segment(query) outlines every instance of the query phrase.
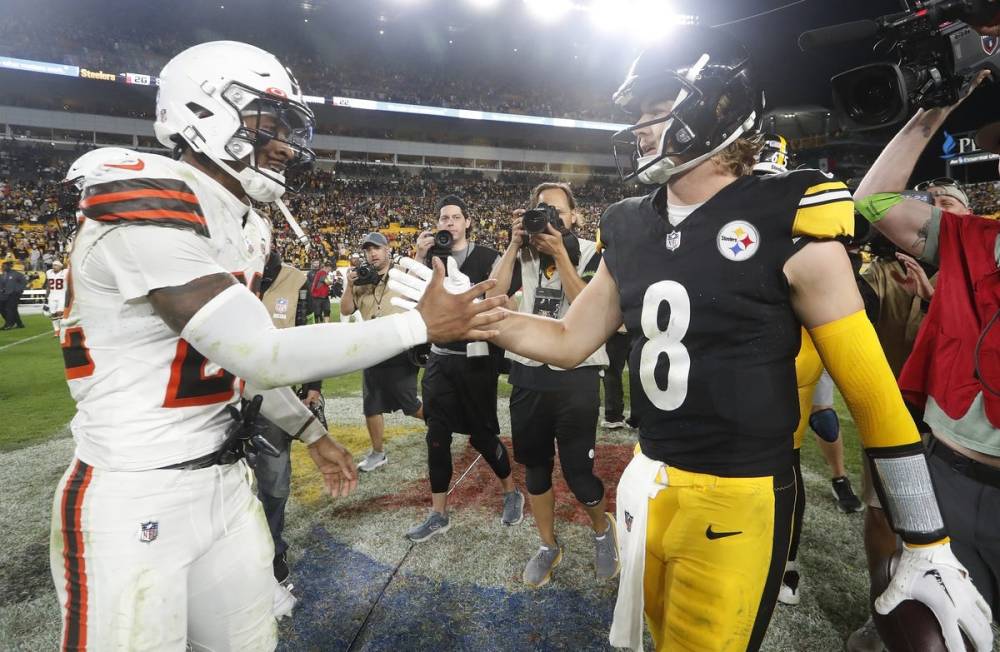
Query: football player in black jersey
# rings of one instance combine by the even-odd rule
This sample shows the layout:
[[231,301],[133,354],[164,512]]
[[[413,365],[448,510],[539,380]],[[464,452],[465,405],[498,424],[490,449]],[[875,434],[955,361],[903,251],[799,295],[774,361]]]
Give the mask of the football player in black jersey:
[[658,650],[758,650],[775,603],[787,552],[795,494],[791,441],[799,416],[794,362],[804,326],[855,417],[881,499],[906,547],[881,604],[891,609],[907,598],[929,606],[949,635],[964,630],[979,651],[989,649],[992,639],[984,603],[950,548],[918,437],[864,310],[845,248],[833,238],[852,233],[853,205],[846,186],[813,169],[761,178],[749,174],[755,150],[750,140],[763,111],[763,98],[745,47],[719,31],[694,27],[673,29],[668,40],[641,53],[614,99],[619,106],[637,116],[637,124],[615,136],[615,154],[624,177],[657,187],[650,194],[616,203],[603,214],[600,233],[605,255],[595,277],[560,321],[511,312],[498,325],[494,343],[525,357],[569,369],[579,364],[624,323],[633,336],[630,357],[632,414],[639,419],[639,452],[624,472],[617,491],[623,569],[610,643],[635,649],[641,645],[643,610]]

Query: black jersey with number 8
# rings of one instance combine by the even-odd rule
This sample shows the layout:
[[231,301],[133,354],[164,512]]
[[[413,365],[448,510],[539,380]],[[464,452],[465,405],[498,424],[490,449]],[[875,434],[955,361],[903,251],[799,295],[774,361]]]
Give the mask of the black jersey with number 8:
[[666,188],[660,188],[647,196],[627,199],[610,207],[602,217],[600,234],[606,264],[618,286],[624,321],[632,339],[629,359],[632,414],[639,420],[640,444],[645,455],[688,470],[726,476],[772,475],[791,464],[793,434],[799,417],[794,361],[800,345],[800,325],[790,305],[790,290],[782,269],[786,261],[811,239],[849,235],[853,228],[853,204],[845,186],[812,169],[765,178],[741,177],[716,194],[675,227],[666,218]]

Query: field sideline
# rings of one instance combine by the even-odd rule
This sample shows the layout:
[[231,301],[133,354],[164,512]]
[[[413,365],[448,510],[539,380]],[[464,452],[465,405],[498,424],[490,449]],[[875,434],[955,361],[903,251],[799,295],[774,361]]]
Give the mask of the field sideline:
[[[293,575],[302,601],[293,621],[282,623],[282,649],[371,649],[607,649],[606,636],[615,587],[593,580],[590,542],[579,511],[567,499],[561,507],[559,533],[568,553],[553,582],[540,591],[529,591],[518,581],[522,566],[537,545],[530,517],[513,529],[498,526],[498,485],[459,436],[453,446],[456,479],[472,463],[471,472],[453,492],[453,531],[427,543],[411,547],[400,535],[424,515],[428,502],[423,431],[416,421],[395,415],[386,419],[390,465],[363,479],[357,494],[336,503],[320,496],[318,481],[301,447],[294,449],[295,476],[287,526]],[[44,316],[27,316],[25,329],[0,333],[0,491],[5,496],[0,521],[7,543],[0,551],[0,649],[46,650],[58,646],[58,612],[48,568],[48,523],[53,488],[73,453],[67,424],[74,411],[63,378],[59,347]],[[826,466],[817,447],[808,441],[802,453],[809,497],[800,559],[804,570],[803,602],[794,608],[778,606],[763,649],[817,651],[840,650],[851,631],[866,619],[867,582],[860,540],[861,514],[843,515],[834,510]],[[353,374],[323,383],[332,433],[359,455],[369,448],[360,407],[360,374]],[[610,491],[634,441],[634,431],[599,432],[598,469]],[[854,425],[837,397],[851,481],[858,487],[859,449]],[[497,403],[504,437],[510,437],[505,398]],[[501,380],[501,396],[509,395],[509,387]],[[565,495],[561,479],[555,487]]]

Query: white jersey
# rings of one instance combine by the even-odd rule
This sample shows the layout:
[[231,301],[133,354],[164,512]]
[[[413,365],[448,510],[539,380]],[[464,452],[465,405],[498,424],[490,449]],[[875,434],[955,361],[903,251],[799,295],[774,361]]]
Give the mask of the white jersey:
[[58,273],[51,269],[46,272],[46,288],[48,292],[47,300],[47,304],[51,314],[56,314],[64,309],[65,302],[67,275],[67,269],[63,268]]
[[158,468],[205,455],[219,448],[231,420],[226,407],[239,401],[239,380],[207,360],[177,335],[154,311],[146,295],[154,289],[183,285],[200,277],[228,271],[257,292],[271,241],[271,224],[205,174],[187,164],[156,155],[135,152],[117,164],[112,158],[85,179],[80,207],[81,223],[70,258],[69,293],[62,329],[62,346],[70,391],[78,406],[71,427],[77,446],[76,457],[87,464],[106,470],[142,470]]

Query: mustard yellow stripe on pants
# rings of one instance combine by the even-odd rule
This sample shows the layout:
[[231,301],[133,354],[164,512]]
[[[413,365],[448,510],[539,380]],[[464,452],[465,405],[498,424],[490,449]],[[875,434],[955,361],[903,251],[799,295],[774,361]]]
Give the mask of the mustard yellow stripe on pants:
[[667,486],[650,502],[647,529],[644,587],[646,617],[657,649],[672,652],[739,652],[759,649],[774,607],[787,554],[795,496],[795,481],[791,468],[777,476],[746,478],[726,478],[669,468],[665,470],[668,476]]

